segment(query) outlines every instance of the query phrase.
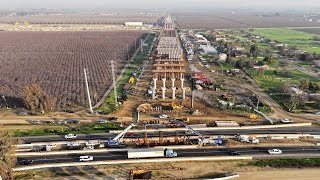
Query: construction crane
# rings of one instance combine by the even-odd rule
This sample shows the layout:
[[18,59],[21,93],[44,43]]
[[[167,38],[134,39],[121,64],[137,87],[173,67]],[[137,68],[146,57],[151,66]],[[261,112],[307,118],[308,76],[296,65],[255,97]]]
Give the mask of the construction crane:
[[192,128],[188,125],[181,121],[175,120],[173,121],[171,121],[175,123],[184,125],[191,133],[196,135],[199,136],[198,141],[198,143],[200,147],[207,144],[222,144],[222,142],[220,138],[216,139],[216,140],[209,137],[206,137],[202,135],[202,134]]
[[122,140],[124,136],[132,127],[137,126],[133,124],[132,124],[130,125],[115,137],[107,142],[107,144],[109,147],[112,146],[119,146],[122,142]]

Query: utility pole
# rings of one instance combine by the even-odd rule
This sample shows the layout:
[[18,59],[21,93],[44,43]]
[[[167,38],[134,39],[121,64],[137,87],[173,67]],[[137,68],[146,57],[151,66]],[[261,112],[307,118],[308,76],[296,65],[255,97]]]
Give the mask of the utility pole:
[[92,105],[91,104],[91,100],[89,88],[88,83],[87,74],[87,70],[84,68],[85,81],[86,85],[87,92],[89,104],[91,114],[92,113],[93,113]]
[[192,87],[191,90],[192,88],[191,101],[191,107],[193,110],[194,104],[194,79],[193,74],[191,78],[192,83]]
[[6,109],[10,109],[9,108],[8,104],[4,95],[2,95],[2,97],[4,100],[6,104]]
[[130,60],[129,53],[129,44],[127,44],[127,54],[128,62]]
[[113,84],[114,92],[115,102],[115,106],[118,106],[117,97],[117,93],[116,82],[114,68],[114,62],[112,59],[111,63],[112,73]]
[[141,52],[143,52],[143,39],[141,39]]
[[135,50],[138,48],[136,47],[137,45],[137,37],[135,37]]

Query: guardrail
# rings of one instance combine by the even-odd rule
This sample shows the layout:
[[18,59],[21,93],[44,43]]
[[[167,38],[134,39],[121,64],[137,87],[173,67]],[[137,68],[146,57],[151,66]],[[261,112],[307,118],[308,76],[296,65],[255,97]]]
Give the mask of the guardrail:
[[208,156],[206,157],[187,157],[165,158],[161,158],[155,159],[157,158],[149,159],[136,159],[120,160],[100,161],[82,162],[62,163],[43,164],[39,165],[35,165],[20,167],[13,168],[13,171],[21,171],[28,170],[45,168],[60,167],[82,166],[86,166],[107,165],[124,164],[141,163],[150,163],[169,162],[173,162],[194,161],[213,161],[234,160],[250,160],[253,158],[250,156],[241,156],[236,157],[224,156]]

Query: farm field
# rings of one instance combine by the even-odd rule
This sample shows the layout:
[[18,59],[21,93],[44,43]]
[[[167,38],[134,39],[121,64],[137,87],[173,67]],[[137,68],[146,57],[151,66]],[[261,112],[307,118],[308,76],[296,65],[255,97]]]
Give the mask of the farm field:
[[149,12],[127,11],[102,11],[104,10],[98,11],[93,12],[89,11],[73,12],[54,12],[41,12],[37,13],[31,12],[25,12],[25,15],[20,15],[12,16],[8,13],[3,13],[0,17],[0,23],[8,23],[13,24],[17,22],[20,23],[24,23],[25,21],[31,24],[123,24],[128,21],[141,22],[145,23],[150,24],[156,23],[159,18],[160,18],[160,14],[155,12]]
[[[88,79],[93,103],[97,102],[98,100],[111,83],[111,71],[110,60],[116,60],[116,71],[120,72],[127,58],[127,44],[129,48],[129,54],[132,55],[135,50],[135,38],[139,43],[139,39],[147,35],[146,31],[112,31],[108,32],[0,32],[0,94],[6,96],[10,106],[19,106],[21,102],[21,90],[27,85],[34,83],[39,85],[51,96],[58,98],[58,107],[79,106],[83,106],[86,101],[86,94],[83,68],[88,68]],[[1,100],[0,103],[5,103]]]
[[320,44],[317,44],[315,40],[313,40],[314,35],[316,34],[307,33],[300,31],[289,29],[279,28],[275,28],[273,29],[254,29],[251,33],[262,36],[269,39],[278,41],[279,42],[287,44],[290,46],[294,46],[298,48],[299,49],[306,51],[310,53],[320,53]]
[[253,27],[261,28],[284,27],[320,27],[320,22],[314,21],[312,22],[306,21],[302,14],[295,14],[285,13],[276,15],[276,13],[261,14],[260,12],[228,11],[191,11],[179,11],[173,13],[177,20],[179,26],[184,29],[215,29],[238,28],[255,28]]
[[318,34],[320,35],[320,28],[297,28],[299,29],[294,29],[296,30],[309,33]]

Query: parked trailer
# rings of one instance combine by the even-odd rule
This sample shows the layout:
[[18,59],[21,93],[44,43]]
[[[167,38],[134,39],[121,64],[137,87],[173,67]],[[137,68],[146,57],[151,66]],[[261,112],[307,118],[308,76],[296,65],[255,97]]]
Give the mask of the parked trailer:
[[128,159],[137,158],[144,158],[161,157],[176,157],[177,155],[178,154],[171,149],[153,148],[146,148],[144,149],[129,149],[128,152]]

